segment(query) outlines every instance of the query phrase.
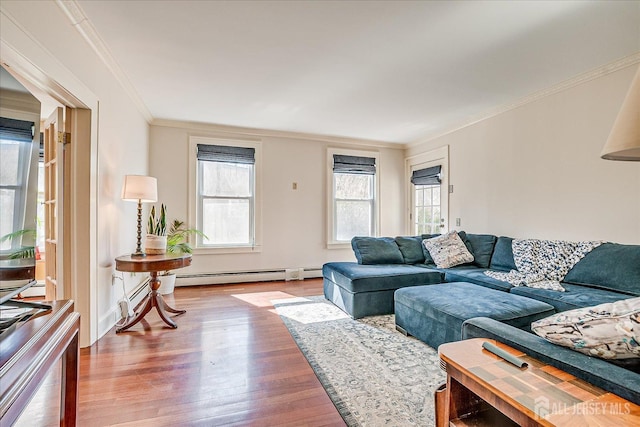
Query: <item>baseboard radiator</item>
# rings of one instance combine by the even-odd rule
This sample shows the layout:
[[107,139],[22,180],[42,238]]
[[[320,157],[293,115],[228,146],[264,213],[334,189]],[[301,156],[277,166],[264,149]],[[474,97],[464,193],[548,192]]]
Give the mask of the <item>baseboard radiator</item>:
[[194,274],[178,274],[176,278],[176,286],[185,286],[238,283],[268,281],[279,281],[283,280],[288,281],[322,277],[322,268],[296,268],[294,269],[260,270],[236,272],[206,273]]

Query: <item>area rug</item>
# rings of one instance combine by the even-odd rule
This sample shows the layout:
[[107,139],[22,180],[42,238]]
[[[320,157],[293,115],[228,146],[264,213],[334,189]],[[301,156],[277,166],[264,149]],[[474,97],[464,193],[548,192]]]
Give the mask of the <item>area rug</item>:
[[272,301],[276,310],[348,426],[434,426],[434,390],[446,381],[446,374],[440,369],[437,351],[412,337],[407,337],[396,331],[393,315],[375,316],[354,320],[321,296]]

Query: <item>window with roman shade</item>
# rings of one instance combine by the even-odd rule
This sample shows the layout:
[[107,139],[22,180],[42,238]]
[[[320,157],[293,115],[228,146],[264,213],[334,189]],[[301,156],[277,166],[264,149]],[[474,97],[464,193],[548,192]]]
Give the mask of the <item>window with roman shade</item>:
[[330,243],[347,243],[355,236],[376,236],[377,225],[376,204],[376,172],[377,154],[373,156],[357,155],[348,154],[334,148],[330,154],[332,161],[332,196],[330,200],[331,212]]
[[441,203],[441,174],[442,166],[438,165],[430,167],[414,170],[411,177],[411,182],[414,186],[414,211],[412,215],[414,226],[414,232],[417,234],[439,234],[442,228]]
[[[24,228],[29,170],[31,162],[35,122],[0,117],[0,218],[0,237]],[[0,249],[5,250],[20,244],[19,239],[14,239],[0,244]]]
[[255,177],[256,149],[252,147],[229,145],[205,144],[197,143],[197,193],[198,227],[208,238],[199,237],[198,246],[204,247],[229,246],[255,246],[256,227],[255,216]]

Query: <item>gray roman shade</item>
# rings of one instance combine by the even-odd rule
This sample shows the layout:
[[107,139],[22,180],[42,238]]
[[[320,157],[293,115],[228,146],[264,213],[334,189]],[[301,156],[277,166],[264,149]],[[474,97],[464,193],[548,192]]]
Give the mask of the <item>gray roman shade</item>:
[[19,141],[22,142],[32,142],[34,131],[34,123],[32,122],[0,117],[0,138],[7,140]]
[[210,161],[232,163],[251,164],[255,164],[255,149],[253,148],[230,146],[199,144],[197,146],[197,159],[203,161]]
[[415,170],[412,174],[411,183],[415,185],[439,185],[441,182],[440,174],[441,172],[441,165],[432,167],[418,170]]
[[375,175],[376,171],[375,158],[343,155],[334,154],[334,164],[333,169],[334,173],[345,173],[358,174]]

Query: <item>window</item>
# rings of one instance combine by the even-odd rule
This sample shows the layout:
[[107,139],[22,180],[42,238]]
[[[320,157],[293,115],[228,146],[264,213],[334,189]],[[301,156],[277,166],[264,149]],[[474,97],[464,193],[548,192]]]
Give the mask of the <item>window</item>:
[[230,145],[212,144],[211,139],[199,138],[191,138],[195,140],[196,162],[196,225],[208,238],[198,237],[195,247],[206,248],[254,247],[257,243],[256,200],[256,144]]
[[441,233],[441,198],[440,194],[441,172],[441,166],[435,166],[433,167],[416,170],[412,173],[411,182],[414,186],[414,209],[413,216],[414,230],[416,234],[437,234]]
[[373,153],[347,152],[334,150],[330,150],[329,154],[332,165],[332,196],[330,200],[330,231],[329,244],[337,244],[349,242],[355,236],[377,236],[377,209],[376,170],[377,154]]
[[[34,122],[11,119],[1,117],[0,123],[0,237],[24,228],[27,192],[28,173],[31,160],[31,155],[34,127]],[[12,239],[14,240],[1,243],[0,250],[11,249],[12,243],[14,248],[20,245],[20,239]]]

